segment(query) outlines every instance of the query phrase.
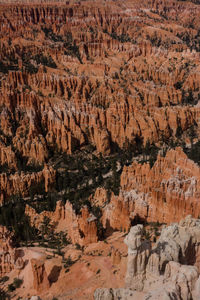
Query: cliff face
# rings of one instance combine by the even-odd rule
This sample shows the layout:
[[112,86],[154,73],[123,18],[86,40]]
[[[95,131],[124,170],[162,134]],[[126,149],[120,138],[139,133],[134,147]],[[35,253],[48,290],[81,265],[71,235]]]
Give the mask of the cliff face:
[[110,224],[112,228],[126,230],[130,227],[131,221],[137,221],[137,218],[141,220],[151,222],[170,223],[179,220],[184,216],[191,214],[195,217],[199,217],[200,213],[198,202],[199,200],[199,190],[200,170],[199,166],[192,161],[188,159],[186,155],[180,147],[173,150],[169,150],[163,158],[160,154],[152,169],[148,163],[142,164],[134,162],[129,166],[124,168],[121,177],[121,187],[119,196],[112,195],[110,203],[103,209],[103,223],[106,228],[106,223]]

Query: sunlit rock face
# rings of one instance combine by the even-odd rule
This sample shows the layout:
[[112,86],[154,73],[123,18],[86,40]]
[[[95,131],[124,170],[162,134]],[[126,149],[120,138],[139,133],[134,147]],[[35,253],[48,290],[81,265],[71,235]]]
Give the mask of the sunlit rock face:
[[186,218],[163,229],[160,237],[154,245],[143,238],[143,225],[137,225],[131,228],[129,233],[124,240],[128,247],[128,255],[126,281],[126,287],[121,289],[97,289],[94,294],[94,298],[99,300],[108,299],[117,299],[118,296],[122,299],[133,299],[137,296],[140,299],[192,299],[197,300],[199,296],[199,248],[200,226],[200,221],[188,215]]
[[121,184],[119,196],[112,195],[110,203],[103,208],[103,215],[102,219],[105,227],[108,222],[113,229],[123,230],[127,231],[131,225],[131,221],[137,220],[138,218],[142,221],[166,223],[169,223],[181,220],[182,217],[190,214],[197,218],[200,214],[199,201],[199,191],[200,169],[198,165],[188,158],[181,148],[167,151],[166,156],[158,155],[157,160],[151,169],[149,162],[142,164],[134,162],[129,166],[125,166],[121,175]]

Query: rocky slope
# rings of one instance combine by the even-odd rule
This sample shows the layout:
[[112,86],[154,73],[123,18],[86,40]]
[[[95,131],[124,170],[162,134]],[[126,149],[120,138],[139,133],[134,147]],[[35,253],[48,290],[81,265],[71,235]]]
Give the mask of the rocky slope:
[[[124,234],[118,232],[109,237],[106,242],[93,243],[87,246],[83,249],[78,249],[70,244],[63,249],[64,255],[59,254],[54,250],[50,248],[38,247],[23,247],[17,248],[13,245],[1,252],[0,268],[5,272],[1,276],[0,286],[1,296],[3,291],[7,297],[12,296],[13,299],[18,299],[18,297],[25,299],[37,295],[42,299],[53,299],[54,297],[60,299],[93,299],[94,290],[99,287],[108,287],[111,285],[116,288],[122,286],[126,270],[127,248],[123,243]],[[20,285],[15,288],[12,294],[9,286],[15,286],[16,278],[20,281]],[[4,237],[4,241],[9,241],[7,233]],[[17,253],[19,258],[14,258],[13,253]],[[4,262],[6,256],[7,258],[7,263]]]
[[126,236],[125,241],[128,247],[128,255],[126,281],[126,288],[117,290],[111,289],[99,289],[95,291],[94,298],[99,300],[108,299],[131,299],[150,299],[154,300],[159,299],[184,299],[182,300],[192,299],[197,300],[199,297],[200,280],[199,273],[199,247],[200,221],[188,216],[178,224],[176,223],[163,229],[159,238],[155,244],[143,239],[143,225],[139,225],[132,227],[128,235]]
[[[62,299],[93,299],[92,294],[94,291],[94,299],[102,300],[107,299],[135,299],[136,296],[139,299],[181,299],[185,300],[190,299],[197,300],[199,296],[199,249],[200,223],[198,219],[194,219],[189,215],[186,218],[167,227],[163,226],[159,237],[153,242],[147,238],[146,232],[147,228],[142,225],[137,225],[131,228],[128,235],[118,232],[113,234],[104,242],[93,243],[81,250],[77,250],[74,246],[68,245],[64,250],[64,256],[56,253],[49,249],[41,247],[23,247],[16,249],[13,244],[11,234],[3,228],[1,230],[1,236],[4,240],[1,251],[1,259],[0,263],[1,267],[9,277],[5,278],[1,285],[4,290],[13,282],[15,282],[14,278],[18,277],[22,281],[21,286],[16,288],[13,299],[17,299],[18,296],[25,297],[38,294],[43,299],[53,299],[53,296]],[[2,258],[5,253],[8,259]],[[127,249],[126,244],[128,247],[128,258],[127,255]],[[125,237],[125,243],[123,244],[124,235]],[[125,289],[123,284],[125,278]]]
[[57,233],[62,231],[66,233],[72,244],[78,244],[82,246],[97,242],[98,238],[97,231],[97,219],[91,212],[90,214],[86,206],[82,208],[80,215],[76,215],[75,211],[73,209],[72,205],[67,201],[65,205],[60,201],[58,201],[54,212],[43,211],[41,214],[37,214],[33,208],[26,205],[25,214],[30,217],[31,224],[39,228],[41,225],[45,217],[50,219],[51,225],[55,226]]

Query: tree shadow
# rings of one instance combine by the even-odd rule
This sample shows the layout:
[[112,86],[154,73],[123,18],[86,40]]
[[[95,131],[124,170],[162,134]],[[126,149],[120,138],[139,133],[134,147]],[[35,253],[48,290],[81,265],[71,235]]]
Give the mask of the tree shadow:
[[104,233],[104,238],[107,238],[112,235],[115,230],[111,227],[110,222],[107,218],[106,223],[106,225]]
[[58,278],[59,278],[60,272],[62,268],[61,266],[53,266],[53,268],[52,268],[50,273],[48,277],[48,279],[50,283],[51,284],[57,282]]

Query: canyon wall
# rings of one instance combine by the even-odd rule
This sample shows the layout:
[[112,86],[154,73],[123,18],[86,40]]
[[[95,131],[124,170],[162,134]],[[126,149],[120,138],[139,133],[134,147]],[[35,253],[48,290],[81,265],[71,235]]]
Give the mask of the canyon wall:
[[119,196],[112,194],[110,203],[103,208],[103,214],[102,221],[105,228],[107,223],[114,229],[127,231],[133,221],[169,223],[178,221],[189,214],[193,215],[194,217],[198,218],[200,214],[199,203],[199,190],[200,170],[199,166],[189,159],[180,147],[175,149],[167,151],[165,156],[159,154],[155,163],[151,169],[149,162],[142,164],[134,161],[131,166],[125,166],[121,175],[121,183]]
[[[158,143],[169,138],[176,139],[177,130],[185,133],[191,126],[199,124],[199,106],[192,106],[198,102],[199,78],[199,52],[194,50],[190,51],[182,36],[183,31],[192,38],[197,34],[199,7],[187,3],[169,2],[163,9],[161,3],[149,3],[151,9],[146,11],[146,4],[134,0],[134,4],[127,2],[126,8],[113,3],[104,5],[98,2],[96,8],[87,3],[78,5],[71,3],[57,6],[48,4],[29,6],[2,5],[0,34],[1,38],[1,55],[2,71],[0,92],[1,118],[1,163],[16,169],[16,153],[27,159],[27,163],[43,163],[49,159],[52,149],[70,154],[86,144],[93,144],[99,152],[108,155],[113,149],[113,144],[123,147],[128,143],[133,144],[140,140],[144,145],[148,141]],[[177,27],[168,24],[165,33],[159,15],[162,9],[175,22],[169,11],[168,6],[177,12],[181,11],[184,19],[178,14]],[[193,8],[196,31],[181,26],[182,22],[186,23]],[[158,23],[156,34],[152,27],[144,25],[145,20]]]

